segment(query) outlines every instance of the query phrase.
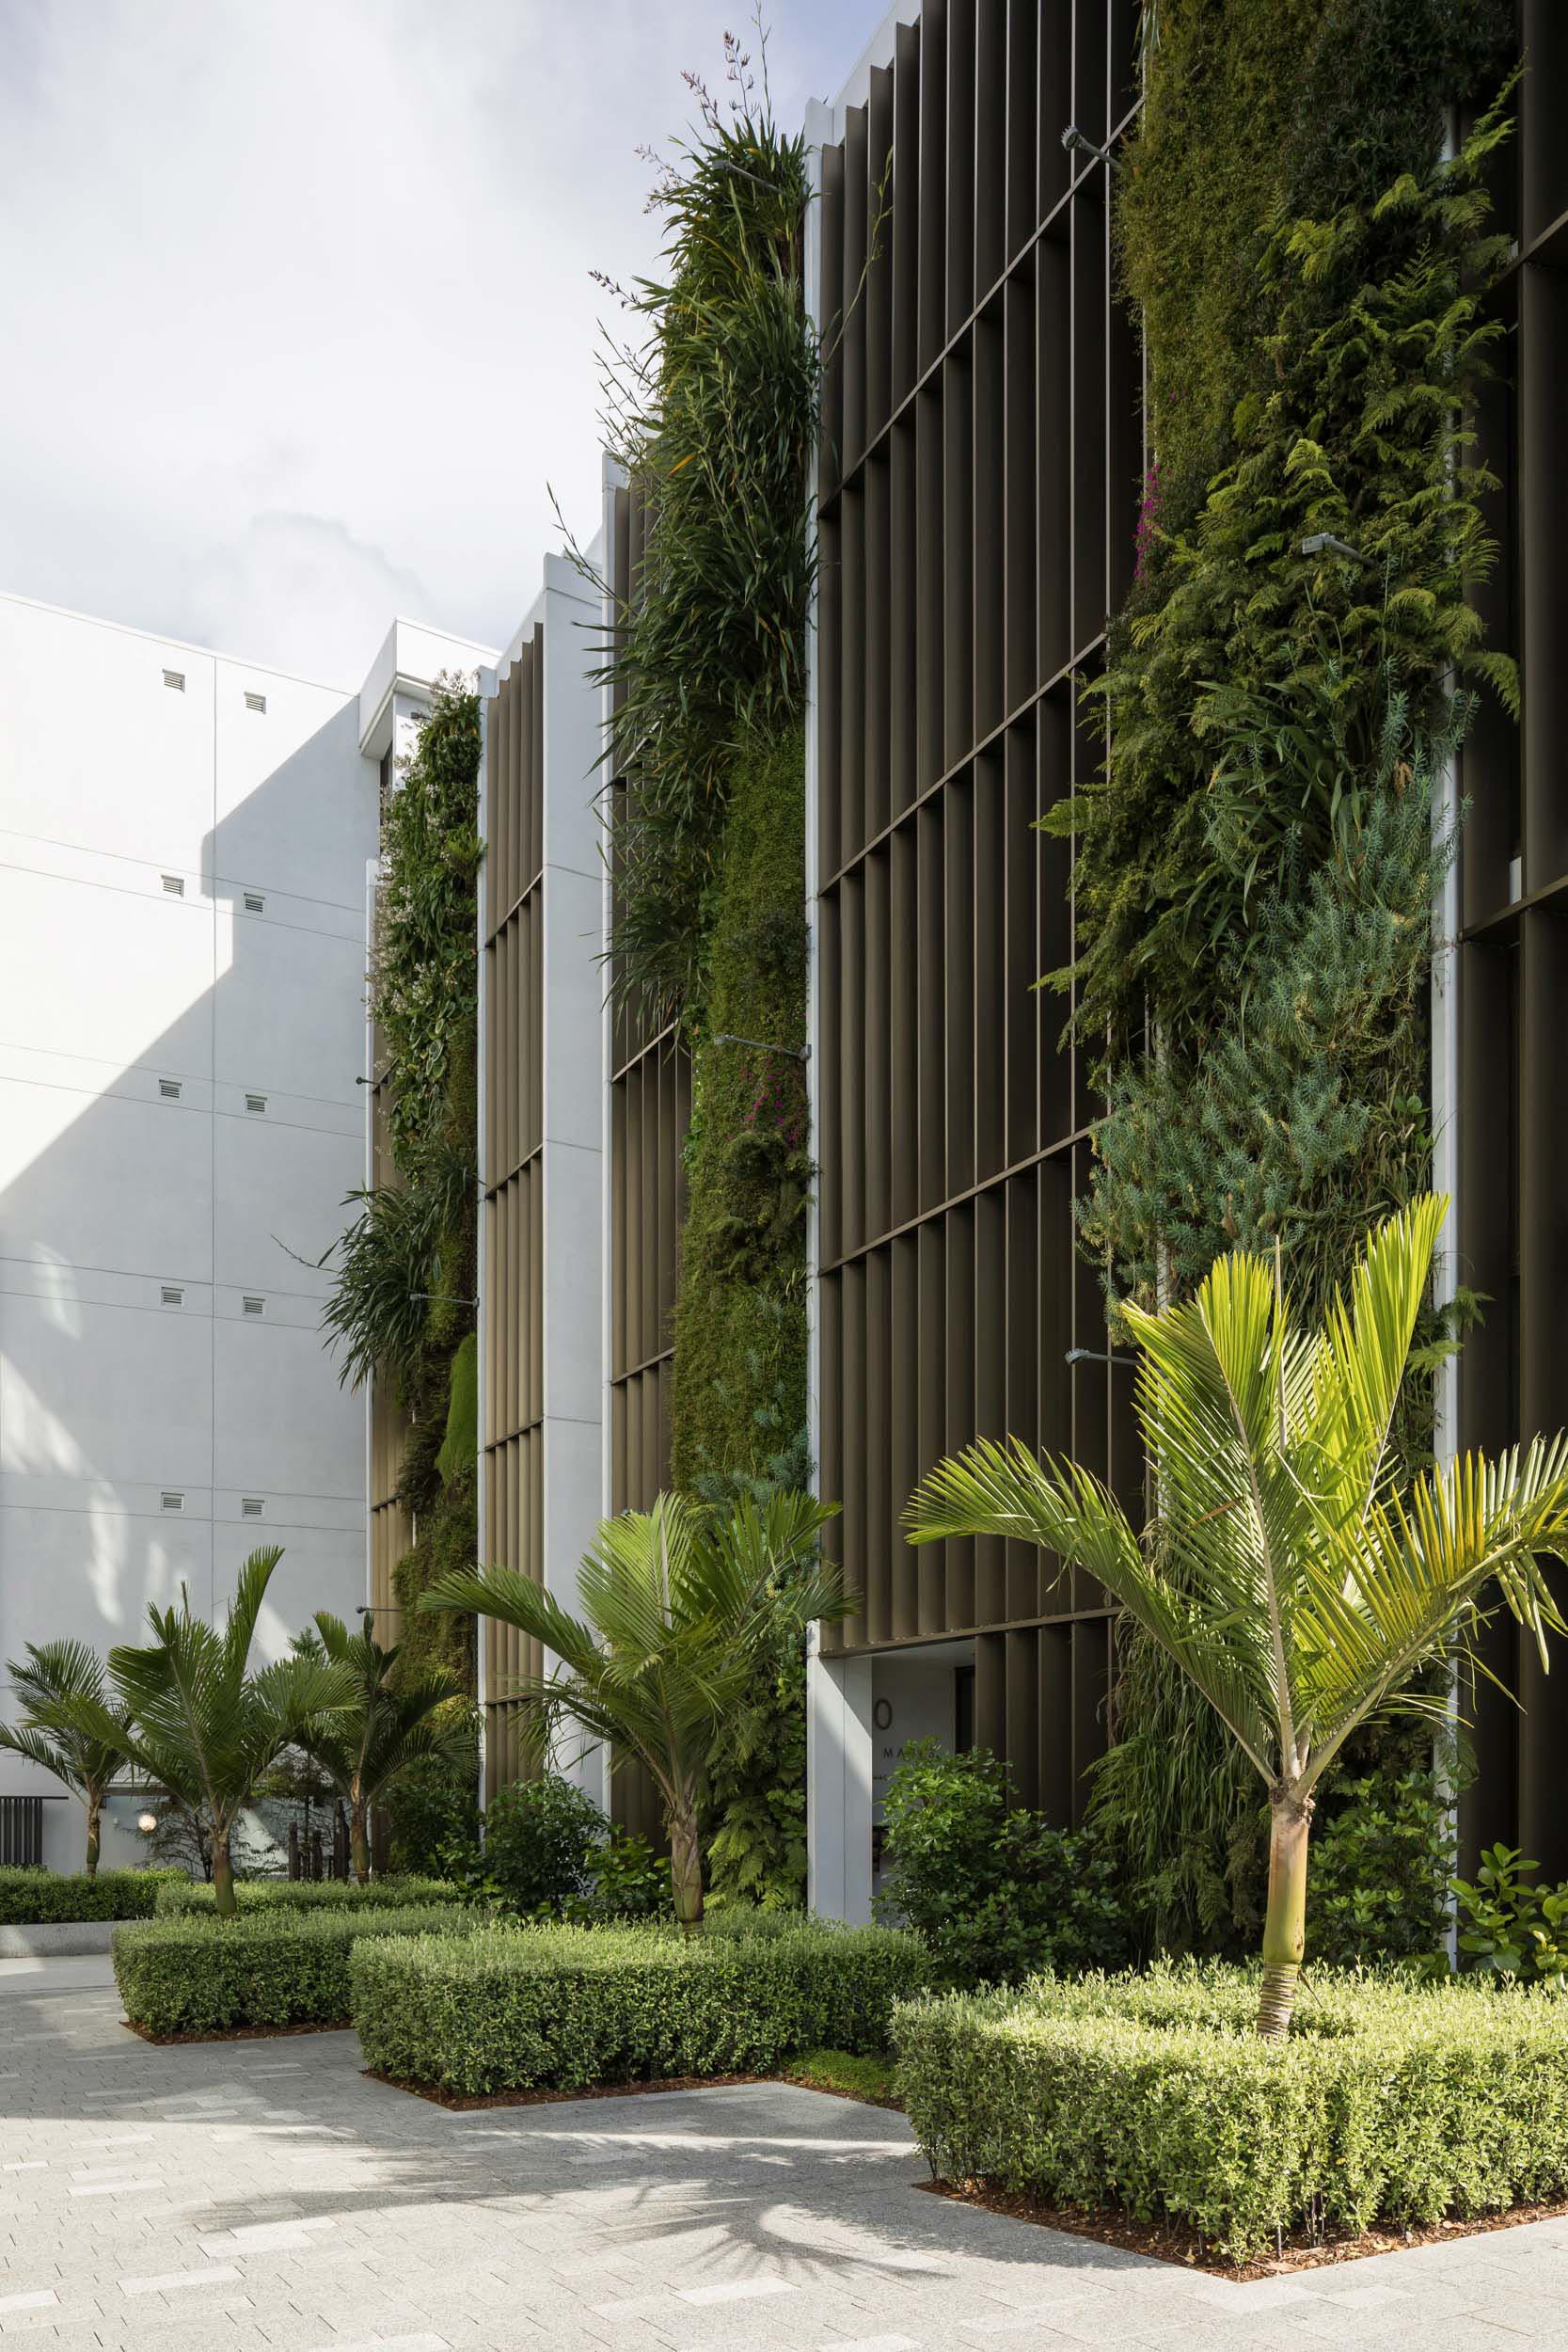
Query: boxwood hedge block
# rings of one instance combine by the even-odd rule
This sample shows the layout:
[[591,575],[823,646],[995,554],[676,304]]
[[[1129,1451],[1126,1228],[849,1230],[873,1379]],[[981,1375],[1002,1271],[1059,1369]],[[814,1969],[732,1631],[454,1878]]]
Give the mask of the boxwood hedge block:
[[[448,1881],[412,1877],[387,1877],[361,1885],[356,1881],[304,1881],[272,1880],[241,1881],[234,1887],[240,1912],[310,1912],[334,1909],[431,1908],[468,1902],[468,1888]],[[215,1914],[215,1892],[210,1883],[192,1881],[181,1872],[164,1886],[156,1903],[157,1915]]]
[[1152,1970],[1147,1977],[1035,1981],[1019,1992],[947,1995],[901,2006],[891,2026],[906,2109],[934,2173],[1089,2209],[1117,2206],[1141,2220],[1175,2220],[1242,2261],[1308,2221],[1355,2233],[1380,2218],[1430,2224],[1451,2212],[1468,2217],[1568,2194],[1568,1998],[1548,1990],[1499,1989],[1475,1979],[1429,1986],[1392,1978],[1318,1975],[1285,2045],[1256,2040],[1257,1976],[1245,1970],[1191,1967]]
[[0,1869],[0,1925],[58,1924],[141,1919],[152,1915],[160,1892],[177,1882],[185,1883],[183,1873],[147,1869],[101,1869],[91,1881],[83,1874],[56,1874],[39,1867],[8,1867]]
[[155,2036],[218,2033],[241,2027],[346,2024],[350,2016],[349,1954],[356,1939],[399,1936],[435,1929],[454,1936],[479,1925],[483,1915],[471,1911],[389,1907],[358,1909],[340,1905],[303,1910],[282,1906],[227,1920],[191,1914],[156,1918],[117,1930],[112,1946],[116,1979],[130,2021]]
[[690,1939],[663,1927],[578,1929],[556,1926],[488,1929],[461,1941],[429,1933],[362,1941],[352,1955],[353,2010],[367,2064],[395,2079],[436,2085],[466,2096],[537,2088],[582,2089],[598,2083],[768,2070],[798,2050],[826,2046],[859,2054],[885,2047],[892,2007],[929,1982],[924,1947],[912,1936],[878,1928],[844,1929],[817,1923],[756,1924],[710,1928]]

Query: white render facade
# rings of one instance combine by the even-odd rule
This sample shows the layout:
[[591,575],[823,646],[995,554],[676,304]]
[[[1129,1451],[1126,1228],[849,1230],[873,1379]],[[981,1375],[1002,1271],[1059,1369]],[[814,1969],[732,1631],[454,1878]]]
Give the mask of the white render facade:
[[[282,1545],[258,1645],[275,1655],[318,1607],[351,1616],[366,1592],[365,1405],[340,1382],[319,1326],[330,1274],[316,1263],[345,1221],[344,1197],[364,1180],[366,878],[375,857],[381,751],[404,749],[419,690],[440,668],[473,667],[476,649],[397,623],[360,695],[10,596],[0,597],[0,1661],[29,1642],[73,1636],[100,1650],[143,1638],[150,1601],[221,1616],[240,1561],[260,1543]],[[79,1867],[79,1808],[44,1804],[46,1863]],[[0,1794],[57,1795],[55,1784],[11,1756],[0,1759]],[[104,1863],[136,1861],[145,1852],[122,1804],[105,1831]]]

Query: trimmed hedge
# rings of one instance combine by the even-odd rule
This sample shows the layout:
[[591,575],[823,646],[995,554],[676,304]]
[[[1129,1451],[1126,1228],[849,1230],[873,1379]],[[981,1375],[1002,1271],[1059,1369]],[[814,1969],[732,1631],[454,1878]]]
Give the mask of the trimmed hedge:
[[162,1891],[177,1881],[184,1883],[184,1873],[145,1868],[101,1869],[91,1881],[83,1874],[57,1874],[40,1867],[0,1867],[0,1925],[69,1924],[98,1921],[126,1921],[152,1916]]
[[1356,2233],[1380,2218],[1430,2224],[1450,2213],[1468,2217],[1568,2194],[1568,2002],[1558,1993],[1315,1972],[1288,2043],[1271,2046],[1253,2038],[1259,1979],[1244,1970],[1187,1965],[1132,1978],[1037,1979],[1020,1992],[945,1995],[900,2007],[891,2028],[907,2112],[934,2173],[1092,2210],[1115,2205],[1141,2220],[1182,2223],[1238,2261],[1303,2226]]
[[340,1906],[309,1910],[275,1910],[230,1921],[195,1915],[159,1917],[118,1930],[111,1942],[117,1982],[130,2021],[156,2036],[217,2033],[239,2027],[305,2024],[341,2025],[351,2017],[349,1955],[356,1939],[406,1935],[431,1930],[455,1937],[478,1928],[488,1915],[481,1912],[388,1907],[365,1913]]
[[536,2088],[583,2089],[598,2083],[770,2070],[796,2052],[825,2045],[858,2055],[884,2047],[894,2004],[927,1987],[930,1963],[917,1938],[878,1928],[848,1929],[756,1915],[730,1929],[717,1920],[690,1939],[664,1927],[616,1928],[526,1927],[480,1932],[462,1942],[430,1935],[362,1941],[352,1955],[353,2010],[367,2065],[395,2079],[435,2085],[467,2096]]
[[[470,1899],[469,1889],[456,1882],[416,1877],[388,1877],[361,1885],[356,1882],[263,1880],[236,1882],[235,1893],[240,1912],[296,1913],[327,1910],[423,1909],[466,1903]],[[166,1886],[157,1899],[158,1916],[215,1915],[215,1891],[210,1883],[191,1881],[182,1873],[177,1882]]]

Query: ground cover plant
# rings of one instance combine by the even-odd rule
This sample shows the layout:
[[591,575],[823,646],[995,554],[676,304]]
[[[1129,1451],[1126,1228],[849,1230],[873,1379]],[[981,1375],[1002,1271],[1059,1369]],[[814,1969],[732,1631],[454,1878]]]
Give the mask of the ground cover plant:
[[89,1874],[58,1874],[40,1867],[0,1867],[0,1925],[64,1924],[89,1921],[136,1920],[152,1916],[162,1896],[176,1884],[185,1883],[183,1873],[135,1868],[99,1870]]
[[191,1912],[158,1916],[117,1930],[111,1946],[117,1982],[129,2022],[154,2038],[211,2035],[261,2027],[344,2025],[351,2015],[349,1957],[356,1940],[427,1932],[455,1939],[478,1927],[482,1915],[457,1907],[360,1904],[347,1905],[282,1905],[251,1911],[234,1919]]
[[585,2089],[603,2083],[774,2071],[793,2054],[829,2047],[858,2057],[885,2049],[893,2005],[928,1983],[929,1962],[918,1938],[879,1928],[848,1929],[774,1914],[715,1920],[700,1938],[667,1928],[523,1927],[481,1932],[460,1941],[428,1933],[360,1943],[351,1961],[354,2013],[368,2068],[391,2078],[470,2096],[539,2089]]
[[1259,1997],[1256,1973],[1211,1964],[1131,1977],[1036,1981],[1017,1992],[942,1995],[899,2008],[892,2026],[901,2092],[921,2146],[937,2176],[1038,2196],[1048,2202],[1186,2225],[1220,2252],[1241,2263],[1294,2231],[1359,2233],[1379,2219],[1428,2224],[1450,2214],[1468,2218],[1568,2193],[1568,2035],[1560,1994],[1464,1982],[1423,1986],[1390,1976],[1313,1974],[1314,1998],[1285,2045],[1261,2042],[1252,2030]]
[[985,1534],[1031,1542],[1101,1581],[1212,1709],[1264,1784],[1270,1809],[1270,1856],[1257,2031],[1279,2039],[1290,2030],[1305,1948],[1309,1836],[1318,1786],[1350,1737],[1367,1721],[1397,1708],[1447,1724],[1447,1698],[1414,1680],[1468,1638],[1489,1587],[1532,1633],[1546,1666],[1545,1631],[1565,1629],[1542,1559],[1568,1557],[1568,1442],[1560,1436],[1489,1460],[1470,1453],[1408,1484],[1390,1438],[1446,1201],[1425,1195],[1371,1235],[1351,1284],[1314,1333],[1296,1328],[1275,1263],[1239,1251],[1218,1260],[1194,1299],[1151,1314],[1129,1304],[1125,1316],[1139,1351],[1133,1405],[1152,1478],[1151,1518],[1140,1536],[1101,1481],[1076,1462],[1037,1460],[1028,1446],[983,1440],[933,1470],[911,1501],[911,1541]]

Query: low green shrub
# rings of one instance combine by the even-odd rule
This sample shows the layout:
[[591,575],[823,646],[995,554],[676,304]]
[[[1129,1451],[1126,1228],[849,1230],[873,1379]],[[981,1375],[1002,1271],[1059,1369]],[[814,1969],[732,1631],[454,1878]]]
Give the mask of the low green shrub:
[[1112,1868],[1091,1832],[1063,1831],[1015,1801],[1006,1765],[984,1749],[953,1754],[935,1739],[908,1742],[887,1788],[879,1916],[920,1932],[932,1953],[937,1983],[958,1988],[1013,1982],[1042,1970],[1122,1966],[1133,1958],[1133,1926]]
[[[351,1910],[357,1912],[459,1905],[470,1899],[467,1887],[440,1880],[400,1877],[375,1880],[361,1886],[356,1881],[319,1881],[258,1880],[235,1883],[236,1898],[240,1913],[307,1913]],[[214,1915],[215,1898],[213,1884],[174,1875],[157,1898],[156,1912],[159,1917]]]
[[1450,2213],[1468,2217],[1568,2193],[1568,2005],[1554,1992],[1357,1975],[1315,1975],[1288,2043],[1272,2046],[1253,2037],[1258,1994],[1254,1972],[1213,1965],[1157,1968],[1141,1977],[1038,1979],[1018,1992],[946,1995],[900,2006],[892,2021],[899,2083],[911,2121],[934,2173],[1089,2209],[1117,2207],[1144,2221],[1172,2219],[1240,2261],[1300,2227],[1356,2233],[1379,2218],[1429,2224]]
[[83,1874],[56,1874],[40,1867],[0,1867],[0,1925],[59,1924],[142,1919],[152,1915],[163,1890],[184,1879],[182,1872],[140,1868],[101,1869],[91,1881]]
[[156,2036],[214,2034],[241,2027],[345,2024],[350,2015],[349,1955],[355,1941],[437,1931],[454,1938],[478,1929],[486,1915],[473,1910],[377,1907],[355,1909],[340,1905],[305,1909],[276,1908],[228,1921],[194,1913],[161,1916],[117,1930],[111,1947],[117,1981],[129,2021]]
[[1542,1887],[1529,1883],[1541,1865],[1519,1851],[1497,1843],[1481,1854],[1476,1882],[1452,1881],[1458,1910],[1461,1966],[1507,1978],[1562,1979],[1568,1973],[1568,1883]]
[[352,1957],[353,2010],[367,2065],[396,2079],[438,2085],[466,2096],[540,2087],[581,2089],[597,2083],[770,2070],[798,2050],[829,2046],[856,2055],[885,2047],[891,2008],[929,1982],[929,1961],[916,1937],[877,1928],[848,1929],[774,1915],[730,1915],[689,1938],[665,1927],[509,1927],[459,1941],[428,1934],[361,1942]]

